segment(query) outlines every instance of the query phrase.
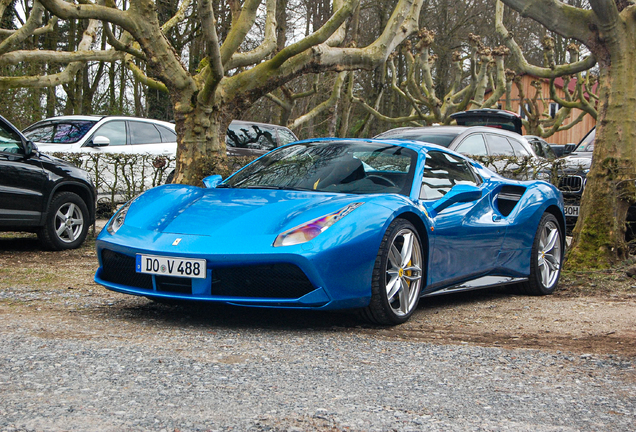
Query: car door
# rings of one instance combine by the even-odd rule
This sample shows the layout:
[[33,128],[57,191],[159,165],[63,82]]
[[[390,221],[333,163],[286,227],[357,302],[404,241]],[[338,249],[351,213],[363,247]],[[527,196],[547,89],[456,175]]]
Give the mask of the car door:
[[[81,151],[95,152],[118,153],[123,153],[127,152],[127,134],[126,121],[122,120],[107,120],[97,128],[90,138],[87,141]],[[99,146],[94,145],[98,137],[104,137],[109,139],[109,145]]]
[[[466,160],[445,152],[437,151],[429,151],[426,156],[420,193],[420,202],[427,210],[430,219],[434,244],[429,252],[428,285],[430,290],[484,275],[494,268],[505,236],[506,227],[500,223],[499,213],[493,208],[489,190],[485,190],[486,185]],[[482,189],[482,197],[476,201],[455,203],[437,214],[433,209],[436,202],[457,185],[469,185]]]
[[22,137],[14,130],[4,122],[0,120],[0,225],[7,226],[31,225],[39,223],[45,205],[43,191],[46,175],[38,158],[25,154],[25,146]]
[[[159,129],[161,127],[150,122],[134,121],[128,121],[129,145],[126,149],[126,152],[137,154],[151,154],[171,156],[176,156],[176,134],[171,132],[167,128]],[[174,138],[170,141],[167,141],[170,135]]]

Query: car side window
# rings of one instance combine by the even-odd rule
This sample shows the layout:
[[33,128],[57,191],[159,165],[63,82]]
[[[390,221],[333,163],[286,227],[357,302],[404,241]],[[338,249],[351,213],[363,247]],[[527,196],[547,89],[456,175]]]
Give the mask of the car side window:
[[485,142],[483,136],[480,134],[474,134],[465,138],[459,145],[455,150],[460,153],[468,155],[481,156],[487,156],[487,150]]
[[126,121],[110,121],[101,126],[95,133],[92,137],[101,136],[107,137],[110,141],[109,146],[113,146],[126,145]]
[[227,145],[234,147],[254,149],[265,150],[270,150],[276,147],[275,130],[269,128],[261,125],[239,123],[241,124],[231,124],[227,131],[226,140]]
[[469,165],[465,160],[444,152],[433,151],[429,151],[426,156],[425,165],[419,199],[427,200],[436,200],[442,197],[456,185],[467,185],[478,186],[480,182]]
[[495,135],[490,134],[487,136],[489,149],[490,151],[490,155],[495,156],[515,156],[514,150],[509,142],[506,137]]
[[508,140],[512,146],[517,157],[530,157],[531,155],[523,145],[523,144],[516,140],[511,138],[508,138]]
[[177,141],[177,136],[175,132],[168,128],[160,125],[155,125],[155,127],[159,130],[161,137],[162,142],[166,143],[175,142]]
[[4,125],[0,124],[0,152],[15,153],[22,153],[22,141],[19,135],[14,131],[9,128],[6,128]]
[[150,123],[133,121],[129,121],[128,124],[130,132],[130,145],[147,144],[154,144],[161,143],[162,141],[160,133],[154,125]]
[[297,138],[289,131],[284,129],[280,129],[278,130],[279,136],[279,142],[278,144],[279,146],[288,144],[297,140]]

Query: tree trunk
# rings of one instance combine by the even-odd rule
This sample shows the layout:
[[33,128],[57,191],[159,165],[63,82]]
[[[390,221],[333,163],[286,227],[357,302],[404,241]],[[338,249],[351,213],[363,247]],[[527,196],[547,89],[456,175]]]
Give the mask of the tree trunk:
[[633,66],[636,62],[636,52],[632,49],[636,44],[636,21],[632,18],[619,23],[620,30],[612,32],[612,37],[606,38],[605,53],[595,53],[599,62],[600,76],[599,83],[599,105],[596,140],[591,169],[587,177],[587,184],[583,194],[581,210],[574,235],[575,241],[569,257],[569,265],[574,268],[580,265],[590,268],[597,267],[606,267],[627,257],[628,251],[625,241],[625,220],[629,206],[636,203],[636,170],[635,166],[636,154],[636,71]]
[[231,173],[227,163],[227,158],[225,146],[225,133],[231,120],[229,114],[215,108],[203,108],[198,105],[188,113],[176,115],[175,124],[178,140],[178,148],[174,183],[179,183],[195,185],[201,185],[201,181],[204,177],[214,174],[219,174],[225,177]]

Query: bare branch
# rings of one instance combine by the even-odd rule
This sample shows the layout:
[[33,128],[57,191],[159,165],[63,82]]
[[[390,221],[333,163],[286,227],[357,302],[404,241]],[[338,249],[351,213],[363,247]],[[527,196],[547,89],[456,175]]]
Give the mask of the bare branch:
[[274,52],[276,48],[276,0],[267,0],[267,13],[264,38],[262,42],[258,47],[251,51],[243,53],[235,53],[225,66],[227,70],[255,64],[262,61],[265,57]]
[[[65,84],[72,81],[77,73],[85,63],[80,61],[76,61],[71,63],[60,73],[43,76],[7,77],[0,77],[0,90],[11,88],[42,88]],[[99,23],[97,20],[90,20],[87,28],[83,35],[82,39],[78,45],[78,51],[88,51],[94,40]]]
[[220,49],[222,65],[226,64],[244,40],[247,34],[254,24],[256,17],[256,13],[261,0],[246,0],[243,5],[239,18],[233,24],[229,33]]
[[[593,11],[585,10],[570,6],[558,0],[535,0],[531,1],[523,0],[497,0],[504,3],[511,8],[519,12],[522,16],[531,18],[542,24],[549,29],[567,38],[572,38],[584,43],[591,39],[593,35],[590,29],[590,24],[594,24],[595,16]],[[613,3],[613,0],[603,0],[602,3]]]
[[603,27],[607,28],[612,27],[618,22],[619,18],[619,12],[615,1],[611,0],[589,0],[590,5],[592,9],[598,18]]
[[184,0],[179,9],[174,16],[161,26],[161,29],[165,35],[167,33],[174,27],[185,19],[187,10],[190,6],[193,0]]
[[165,92],[168,92],[168,88],[162,83],[158,81],[152,79],[147,76],[134,62],[133,56],[128,54],[126,57],[125,63],[127,68],[132,71],[136,79],[142,83],[150,88],[158,90]]
[[4,54],[10,51],[15,47],[21,45],[28,37],[32,36],[33,32],[42,24],[42,19],[44,8],[41,3],[36,0],[30,14],[25,24],[3,41],[0,44],[0,55]]
[[[503,38],[507,47],[509,48],[518,68],[523,72],[541,78],[552,78],[570,74],[575,74],[589,69],[596,64],[596,58],[591,55],[578,62],[556,66],[553,68],[548,68],[531,65],[525,58],[521,49],[503,24],[503,6],[502,1],[508,4],[506,0],[498,0],[496,8],[496,27],[497,31]],[[546,0],[541,0],[535,3],[540,3],[545,2],[552,3],[552,1]],[[536,2],[526,2],[533,4]]]
[[101,61],[109,62],[116,61],[120,61],[124,59],[124,54],[115,50],[97,51],[90,50],[86,51],[63,52],[42,50],[38,51],[26,50],[20,50],[7,53],[0,56],[0,66],[15,65],[22,62],[26,62],[34,64],[39,63],[46,63],[53,64],[57,63],[68,64],[74,62]]
[[[145,61],[146,57],[143,52],[132,47],[131,44],[132,41],[129,37],[127,43],[124,43],[116,38],[113,33],[108,22],[104,21],[102,25],[108,41],[115,49],[119,50],[132,55],[140,59]],[[125,34],[130,35],[129,32]]]
[[314,118],[321,113],[335,106],[338,100],[340,99],[343,85],[349,72],[341,72],[337,76],[330,98],[323,102],[307,113],[293,121],[292,123],[288,123],[288,127],[292,129],[296,129],[300,127],[308,121]]
[[126,11],[122,11],[114,8],[98,5],[91,4],[83,5],[68,3],[62,0],[39,0],[44,6],[48,10],[53,14],[63,19],[77,18],[78,19],[96,19],[110,22],[123,28],[134,35],[136,27],[134,22]]
[[208,104],[214,93],[224,74],[222,58],[219,46],[219,42],[215,24],[215,19],[211,0],[199,0],[199,12],[201,19],[203,31],[207,45],[207,56],[210,66],[205,82],[204,88],[199,94],[199,100],[206,104]]

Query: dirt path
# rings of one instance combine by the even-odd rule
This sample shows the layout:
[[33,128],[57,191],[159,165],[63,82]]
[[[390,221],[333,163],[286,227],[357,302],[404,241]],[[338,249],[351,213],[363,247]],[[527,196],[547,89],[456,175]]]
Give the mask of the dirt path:
[[604,354],[636,357],[636,280],[626,276],[624,267],[611,272],[583,274],[566,274],[557,293],[546,297],[531,297],[512,294],[503,289],[434,297],[422,300],[416,313],[407,324],[391,328],[380,328],[361,324],[349,315],[279,311],[209,306],[188,306],[170,307],[156,304],[146,299],[112,293],[94,283],[92,279],[97,263],[92,241],[78,250],[63,252],[42,252],[33,236],[24,235],[19,238],[0,237],[0,314],[6,323],[51,322],[53,328],[66,329],[69,338],[92,332],[90,326],[108,322],[105,326],[124,327],[128,319],[142,320],[169,313],[174,323],[186,323],[191,320],[217,325],[245,327],[256,326],[278,327],[282,329],[304,327],[333,329],[338,331],[367,333],[390,339],[401,338],[444,344],[470,344],[511,348],[534,348],[583,354]]

